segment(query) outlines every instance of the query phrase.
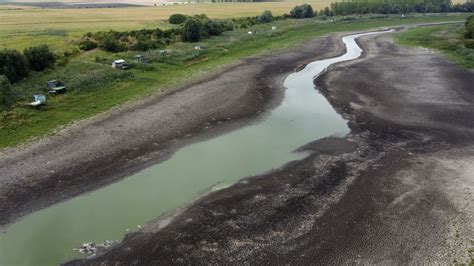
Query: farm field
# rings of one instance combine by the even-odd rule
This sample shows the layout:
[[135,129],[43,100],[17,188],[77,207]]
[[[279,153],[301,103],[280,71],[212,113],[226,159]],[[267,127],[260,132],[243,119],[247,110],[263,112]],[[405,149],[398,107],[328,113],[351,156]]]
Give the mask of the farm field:
[[[204,14],[211,18],[230,18],[256,16],[269,9],[275,15],[281,15],[289,12],[295,5],[294,1],[273,3],[236,3],[214,4],[193,4],[191,8],[188,4],[155,7],[117,8],[61,9],[35,9],[13,10],[0,10],[0,47],[9,47],[20,49],[27,47],[33,41],[37,43],[46,43],[55,48],[64,48],[66,43],[89,31],[112,30],[127,30],[148,28],[165,27],[160,21],[166,20],[171,14],[178,13],[189,15]],[[318,11],[330,4],[326,3],[312,3],[313,8]]]

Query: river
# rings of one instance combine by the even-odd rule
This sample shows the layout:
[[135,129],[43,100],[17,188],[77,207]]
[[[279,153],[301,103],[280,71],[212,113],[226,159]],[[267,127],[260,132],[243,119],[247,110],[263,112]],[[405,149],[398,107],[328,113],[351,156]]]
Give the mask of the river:
[[377,32],[342,37],[347,49],[345,54],[334,58],[312,62],[302,70],[288,76],[284,82],[286,88],[282,102],[266,116],[252,124],[212,139],[192,144],[181,148],[168,160],[153,166],[106,187],[52,206],[26,216],[0,233],[0,265],[51,265],[85,256],[72,249],[86,242],[102,243],[106,240],[121,240],[127,232],[136,230],[145,223],[169,211],[190,202],[197,197],[214,189],[218,189],[236,183],[240,178],[265,172],[279,167],[290,161],[303,158],[308,154],[292,152],[297,148],[309,142],[331,135],[343,136],[349,132],[347,123],[315,88],[312,80],[332,64],[355,59],[363,52],[354,40],[361,36]]

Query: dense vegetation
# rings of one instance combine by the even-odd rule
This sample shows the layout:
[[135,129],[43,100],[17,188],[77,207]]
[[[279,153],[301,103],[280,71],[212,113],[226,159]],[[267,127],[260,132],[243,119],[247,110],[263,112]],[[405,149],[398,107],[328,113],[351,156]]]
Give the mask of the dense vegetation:
[[386,14],[403,14],[416,12],[417,13],[428,13],[451,12],[474,12],[474,1],[469,1],[465,3],[452,5],[450,0],[394,0],[390,1],[382,0],[348,0],[350,1],[334,2],[331,5],[331,11],[336,15],[363,14],[371,13]]
[[7,77],[3,75],[0,75],[0,111],[4,111],[7,110],[15,103],[17,96],[13,88],[13,87]]
[[27,76],[29,71],[28,66],[28,62],[25,56],[20,52],[16,50],[12,49],[5,49],[2,51],[0,51],[0,75],[4,75],[11,82],[15,82],[20,80]]
[[165,30],[159,28],[120,32],[114,31],[90,33],[85,34],[78,44],[79,49],[86,51],[92,50],[98,47],[103,50],[109,52],[138,51],[146,51],[154,49],[161,49],[170,44],[177,41],[195,42],[207,37],[220,35],[225,31],[230,31],[234,30],[234,25],[232,21],[228,20],[211,20],[204,14],[191,17],[179,14],[174,14],[169,18],[170,24],[179,24],[178,26]]
[[37,71],[41,71],[47,68],[50,68],[54,66],[56,59],[55,55],[49,49],[47,45],[39,45],[41,46],[32,47],[25,49],[24,54],[29,64],[30,69]]
[[304,4],[300,6],[295,6],[290,12],[291,17],[297,19],[307,18],[311,18],[315,16],[315,14],[311,5]]
[[8,80],[9,83],[13,83],[21,80],[28,76],[30,70],[40,71],[54,66],[57,57],[52,53],[46,45],[42,45],[28,48],[22,53],[14,49],[3,49],[0,53],[0,75]]
[[[474,15],[473,15],[469,17],[468,17],[465,23],[466,33],[465,32],[465,37],[469,39],[474,39]],[[470,45],[473,46],[469,48],[474,48],[474,45]]]

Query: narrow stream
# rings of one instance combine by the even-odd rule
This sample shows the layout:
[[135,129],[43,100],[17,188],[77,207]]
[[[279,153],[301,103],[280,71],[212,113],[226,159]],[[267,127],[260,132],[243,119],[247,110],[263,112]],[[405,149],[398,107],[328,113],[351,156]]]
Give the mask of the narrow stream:
[[189,145],[180,149],[168,160],[144,170],[119,182],[87,194],[30,214],[8,228],[6,232],[0,233],[0,265],[51,265],[85,256],[72,249],[86,242],[102,243],[106,240],[121,240],[127,232],[137,230],[139,226],[167,212],[191,201],[209,190],[232,184],[243,177],[261,173],[280,166],[290,161],[303,158],[306,154],[292,153],[295,149],[311,141],[331,135],[346,135],[349,131],[346,121],[341,118],[323,96],[318,93],[313,84],[313,79],[332,64],[358,58],[362,51],[354,40],[360,36],[377,33],[368,33],[347,36],[342,39],[348,49],[344,55],[334,58],[313,62],[300,71],[289,76],[284,83],[286,90],[282,103],[269,114],[264,120],[209,140]]

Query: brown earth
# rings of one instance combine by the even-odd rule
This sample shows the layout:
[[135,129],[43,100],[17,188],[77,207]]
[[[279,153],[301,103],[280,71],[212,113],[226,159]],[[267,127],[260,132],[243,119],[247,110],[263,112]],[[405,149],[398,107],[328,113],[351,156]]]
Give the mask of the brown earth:
[[329,138],[313,142],[302,148],[313,152],[308,158],[290,163],[276,171],[256,177],[244,179],[230,187],[210,194],[171,215],[165,216],[151,222],[138,232],[127,235],[123,242],[95,258],[70,264],[112,265],[241,263],[296,264],[309,264],[388,263],[392,264],[421,263],[449,264],[468,261],[469,240],[474,239],[474,119],[474,73],[456,66],[438,54],[422,49],[407,49],[396,46],[389,34],[365,37],[360,42],[366,51],[364,58],[331,67],[328,72],[317,79],[316,84],[339,112],[348,119],[352,132],[343,139]]

